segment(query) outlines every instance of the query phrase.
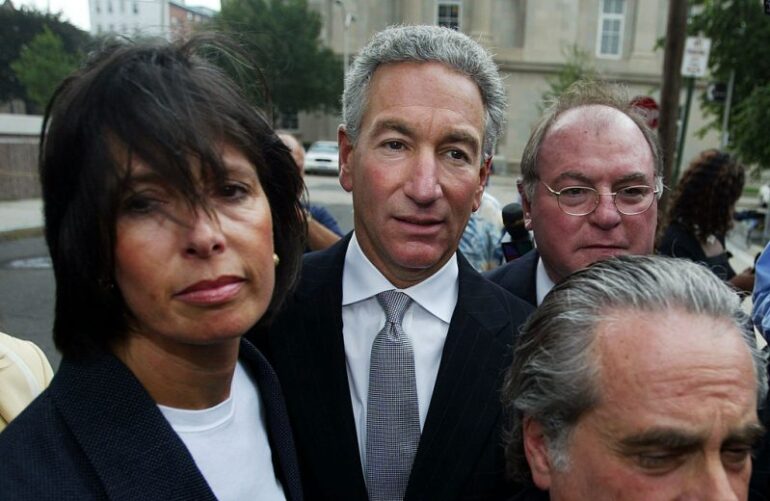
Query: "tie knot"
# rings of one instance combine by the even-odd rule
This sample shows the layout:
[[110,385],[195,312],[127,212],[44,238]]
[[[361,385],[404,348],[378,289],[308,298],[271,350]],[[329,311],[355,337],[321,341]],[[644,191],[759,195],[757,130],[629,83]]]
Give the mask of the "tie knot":
[[387,322],[393,323],[400,326],[405,312],[412,301],[410,297],[403,293],[395,290],[390,290],[377,294],[376,298],[385,312]]

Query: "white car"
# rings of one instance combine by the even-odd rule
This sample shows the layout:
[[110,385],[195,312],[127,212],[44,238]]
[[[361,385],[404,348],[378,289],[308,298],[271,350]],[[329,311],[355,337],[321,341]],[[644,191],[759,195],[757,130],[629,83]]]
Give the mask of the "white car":
[[338,144],[333,141],[315,141],[308,149],[305,156],[304,170],[308,173],[319,173],[324,174],[328,173],[336,175],[339,173],[339,159]]

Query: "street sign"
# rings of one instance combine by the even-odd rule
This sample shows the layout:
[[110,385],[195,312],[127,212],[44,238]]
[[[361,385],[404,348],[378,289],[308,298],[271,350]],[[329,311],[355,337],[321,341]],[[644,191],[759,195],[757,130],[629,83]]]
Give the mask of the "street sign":
[[703,37],[687,37],[684,52],[681,70],[682,77],[702,77],[706,75],[707,71],[708,61],[711,43],[711,39]]
[[723,102],[726,100],[727,92],[727,84],[723,82],[712,82],[707,86],[706,95],[708,100],[712,102]]
[[659,105],[652,97],[646,96],[636,96],[631,101],[631,105],[643,118],[645,122],[650,128],[654,129],[658,126],[659,112]]

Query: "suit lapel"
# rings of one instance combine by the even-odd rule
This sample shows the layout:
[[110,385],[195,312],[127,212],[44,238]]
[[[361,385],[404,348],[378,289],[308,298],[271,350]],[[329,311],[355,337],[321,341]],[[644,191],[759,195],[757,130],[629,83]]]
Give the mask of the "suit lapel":
[[512,340],[502,334],[510,334],[510,320],[506,309],[497,296],[489,292],[490,283],[473,271],[464,258],[458,254],[458,264],[460,269],[458,302],[452,317],[433,394],[407,491],[406,499],[443,498],[437,493],[445,493],[453,497],[458,497],[491,433],[498,433],[497,424],[501,411],[498,394],[501,373],[510,361],[510,350],[506,347]]
[[212,501],[216,499],[186,448],[163,416],[155,403],[129,370],[112,355],[105,355],[97,360],[86,362],[63,361],[51,389],[52,396],[65,421],[88,458],[103,486],[109,499],[118,500],[153,499],[180,500],[198,499]]
[[242,339],[240,349],[240,358],[245,362],[256,382],[265,411],[266,426],[271,447],[274,467],[278,476],[281,480],[287,500],[301,501],[303,497],[301,488],[299,472],[294,442],[285,405],[277,377],[267,361],[248,341]]
[[[282,318],[278,334],[287,338],[276,342],[288,342],[286,348],[280,351],[290,356],[292,360],[281,360],[292,371],[288,378],[282,379],[286,395],[293,397],[288,401],[297,440],[300,444],[300,462],[314,467],[302,469],[303,475],[313,476],[304,480],[305,485],[321,485],[323,493],[334,493],[334,499],[367,499],[347,376],[342,329],[341,305],[342,301],[342,271],[346,250],[350,239],[350,235],[327,251],[308,256],[303,264],[303,278],[296,296],[296,301]],[[305,495],[312,497],[309,490]]]

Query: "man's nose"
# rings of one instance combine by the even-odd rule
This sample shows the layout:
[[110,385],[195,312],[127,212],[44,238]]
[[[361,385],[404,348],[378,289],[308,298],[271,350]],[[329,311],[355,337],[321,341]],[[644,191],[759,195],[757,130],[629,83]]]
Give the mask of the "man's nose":
[[618,210],[614,202],[614,196],[607,194],[598,195],[598,204],[593,212],[588,216],[593,224],[603,229],[610,229],[618,225],[622,220],[622,215]]
[[423,205],[430,204],[442,196],[442,189],[440,183],[440,171],[441,167],[435,153],[427,148],[417,152],[408,168],[407,177],[404,186],[404,191],[407,196],[418,204]]

